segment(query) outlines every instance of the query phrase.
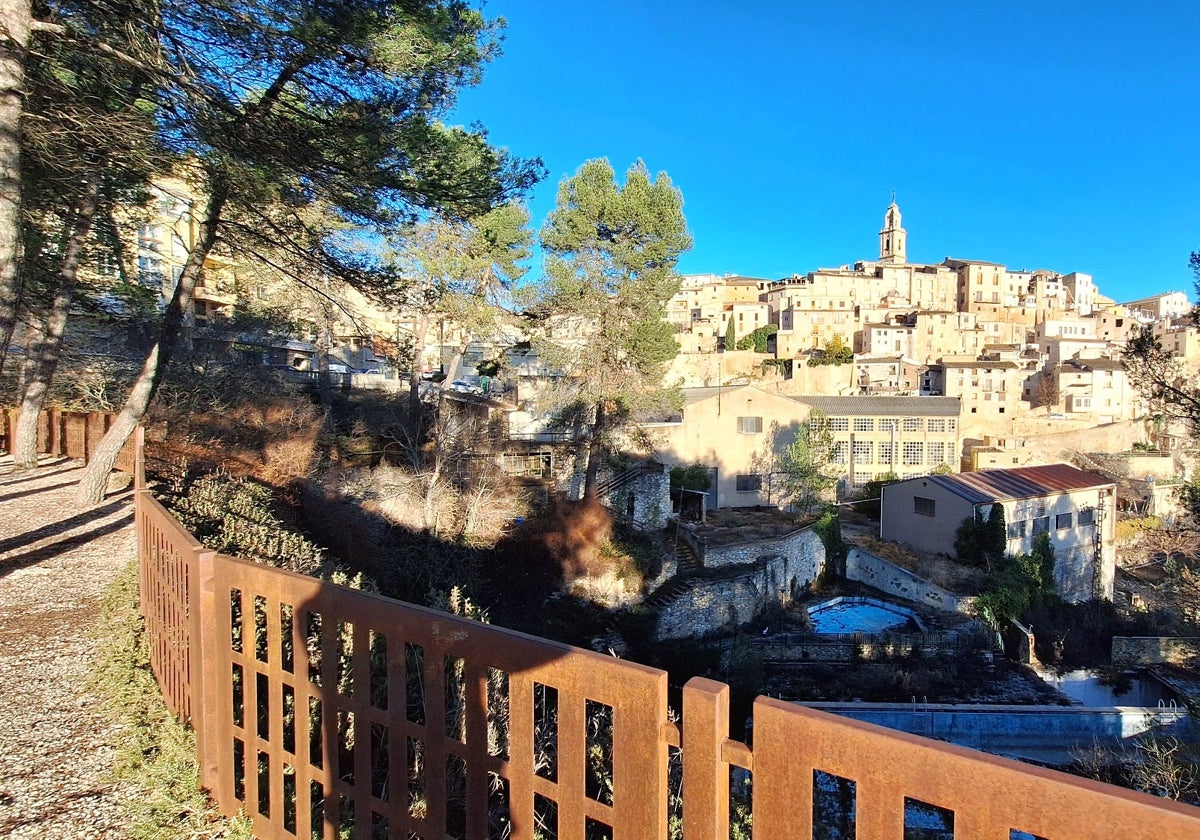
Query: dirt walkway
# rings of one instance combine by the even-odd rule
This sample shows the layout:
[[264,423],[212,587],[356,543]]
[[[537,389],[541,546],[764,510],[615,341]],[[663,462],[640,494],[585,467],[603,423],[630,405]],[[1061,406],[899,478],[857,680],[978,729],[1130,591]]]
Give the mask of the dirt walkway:
[[107,780],[116,734],[99,714],[84,685],[96,646],[91,636],[99,618],[99,598],[118,570],[136,555],[131,495],[128,491],[111,495],[100,507],[81,513],[72,504],[74,485],[83,469],[80,461],[48,460],[35,472],[14,473],[10,456],[0,458],[0,836],[15,838],[124,838],[118,792]]

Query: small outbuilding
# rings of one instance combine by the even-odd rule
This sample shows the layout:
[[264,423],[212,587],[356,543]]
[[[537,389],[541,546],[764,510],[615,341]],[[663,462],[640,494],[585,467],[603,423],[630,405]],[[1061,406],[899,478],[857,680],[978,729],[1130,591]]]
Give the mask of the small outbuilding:
[[1055,591],[1064,601],[1112,600],[1115,571],[1115,485],[1109,479],[1065,464],[1052,465],[986,470],[948,475],[929,475],[884,486],[881,496],[880,538],[901,543],[922,551],[953,555],[956,532],[964,520],[977,514],[987,518],[993,505],[1002,505],[1008,535],[1007,554],[1030,553],[1035,536],[1048,532],[1055,552]]

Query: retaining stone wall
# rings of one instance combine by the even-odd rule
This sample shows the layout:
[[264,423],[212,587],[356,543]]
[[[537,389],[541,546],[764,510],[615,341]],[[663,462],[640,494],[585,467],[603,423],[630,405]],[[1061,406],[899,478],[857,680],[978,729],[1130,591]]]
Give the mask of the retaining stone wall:
[[924,605],[941,611],[971,614],[974,598],[958,596],[923,579],[910,571],[859,548],[850,548],[846,563],[846,579],[863,583],[889,595]]
[[1117,637],[1112,638],[1112,664],[1117,667],[1131,667],[1166,663],[1189,667],[1200,665],[1200,637]]
[[779,537],[730,545],[715,546],[708,544],[703,547],[702,562],[706,568],[717,568],[729,566],[740,566],[764,561],[768,558],[778,556],[802,556],[807,552],[810,542],[817,537],[808,527]]
[[[692,638],[708,636],[746,624],[768,603],[787,603],[796,591],[804,588],[818,577],[825,561],[824,546],[816,534],[807,529],[787,537],[788,553],[763,556],[763,542],[722,548],[726,558],[735,556],[739,548],[746,550],[742,556],[753,558],[746,566],[745,573],[719,579],[692,578],[687,581],[689,587],[662,609],[655,633],[657,639]],[[705,558],[707,564],[712,551],[711,547]]]
[[[731,652],[739,643],[745,645],[765,662],[773,664],[820,663],[848,664],[854,662],[880,661],[892,658],[910,656],[915,647],[925,656],[971,655],[969,640],[957,634],[836,634],[794,633],[743,640],[723,640],[719,646],[727,665]],[[985,656],[991,656],[990,651],[979,651]]]

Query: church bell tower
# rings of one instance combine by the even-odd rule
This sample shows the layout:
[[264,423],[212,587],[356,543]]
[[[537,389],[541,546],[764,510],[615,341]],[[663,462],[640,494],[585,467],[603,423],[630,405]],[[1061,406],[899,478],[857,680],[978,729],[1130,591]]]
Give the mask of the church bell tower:
[[884,226],[880,233],[880,249],[879,262],[885,264],[903,265],[906,261],[906,231],[901,225],[901,215],[893,193],[893,198],[885,213]]

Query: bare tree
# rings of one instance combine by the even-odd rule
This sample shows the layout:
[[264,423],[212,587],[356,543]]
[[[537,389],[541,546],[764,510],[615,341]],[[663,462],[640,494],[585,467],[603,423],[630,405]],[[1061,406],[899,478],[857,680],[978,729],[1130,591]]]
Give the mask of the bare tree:
[[1032,407],[1043,407],[1048,414],[1053,408],[1057,407],[1061,398],[1059,382],[1058,367],[1040,371],[1033,379],[1031,398]]

